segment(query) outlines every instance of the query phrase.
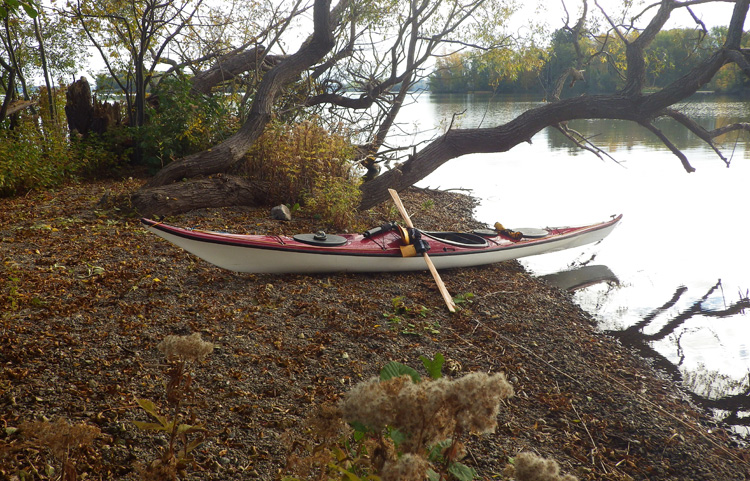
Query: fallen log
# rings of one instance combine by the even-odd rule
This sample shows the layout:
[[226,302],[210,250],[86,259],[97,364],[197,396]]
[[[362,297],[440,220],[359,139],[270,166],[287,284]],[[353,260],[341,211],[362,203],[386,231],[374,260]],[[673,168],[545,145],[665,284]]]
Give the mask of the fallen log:
[[6,116],[9,116],[21,111],[32,106],[36,105],[37,103],[36,101],[26,100],[22,100],[16,101],[10,103],[6,111]]

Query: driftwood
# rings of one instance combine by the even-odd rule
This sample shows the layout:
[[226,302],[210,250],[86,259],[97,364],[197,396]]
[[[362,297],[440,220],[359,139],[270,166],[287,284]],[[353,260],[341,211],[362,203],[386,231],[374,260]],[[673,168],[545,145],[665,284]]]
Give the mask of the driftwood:
[[9,116],[21,111],[32,106],[36,105],[36,101],[24,100],[16,101],[10,103],[6,111],[6,116]]
[[[129,200],[139,215],[148,216],[177,214],[191,209],[198,204],[206,208],[233,205],[257,205],[263,201],[268,188],[264,183],[227,175],[216,175],[211,177],[194,180],[189,182],[168,184],[155,188],[137,191],[130,196]],[[115,202],[122,209],[124,199],[119,197]]]

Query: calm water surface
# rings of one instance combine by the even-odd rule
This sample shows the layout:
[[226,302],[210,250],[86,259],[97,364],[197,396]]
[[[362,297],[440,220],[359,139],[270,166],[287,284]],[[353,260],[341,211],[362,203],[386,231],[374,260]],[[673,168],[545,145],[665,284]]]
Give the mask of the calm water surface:
[[[750,134],[731,133],[719,139],[723,154],[732,161],[730,168],[708,147],[686,129],[666,120],[657,125],[687,155],[697,172],[686,174],[680,163],[653,135],[633,123],[595,120],[570,122],[570,127],[591,138],[614,158],[603,160],[573,147],[559,132],[548,128],[536,135],[530,144],[522,144],[504,154],[473,154],[449,162],[420,183],[420,187],[468,188],[482,201],[476,216],[490,225],[498,221],[509,227],[534,227],[591,223],[622,212],[625,218],[615,232],[598,245],[531,258],[522,262],[533,274],[543,275],[587,265],[604,265],[619,279],[619,283],[600,283],[575,292],[576,301],[599,320],[600,327],[638,349],[682,382],[696,400],[736,427],[736,431],[745,434],[750,423],[750,317],[747,298],[750,287],[750,256],[747,251],[750,174]],[[456,113],[465,112],[452,121],[460,127],[495,126],[542,102],[477,95],[435,96],[424,94],[406,109],[403,142],[426,139],[446,129]],[[697,96],[678,107],[709,129],[750,118],[750,103],[709,96]]]

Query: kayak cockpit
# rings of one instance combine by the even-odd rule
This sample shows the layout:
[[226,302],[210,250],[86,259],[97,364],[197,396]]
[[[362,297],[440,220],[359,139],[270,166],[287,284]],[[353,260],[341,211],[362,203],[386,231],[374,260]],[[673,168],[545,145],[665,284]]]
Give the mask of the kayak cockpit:
[[485,247],[489,245],[488,241],[486,239],[479,235],[471,233],[459,232],[434,232],[420,231],[425,237],[436,239],[444,243],[461,247]]

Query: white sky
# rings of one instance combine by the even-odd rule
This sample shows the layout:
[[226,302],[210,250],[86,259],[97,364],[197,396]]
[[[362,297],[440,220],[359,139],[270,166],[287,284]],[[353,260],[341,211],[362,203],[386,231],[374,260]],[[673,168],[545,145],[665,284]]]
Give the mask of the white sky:
[[[524,2],[519,17],[543,19],[551,28],[555,29],[561,26],[561,20],[565,18],[565,11],[563,7],[563,0],[539,0]],[[707,28],[728,25],[734,5],[733,3],[721,1],[707,4],[691,6],[692,11],[705,23]],[[695,22],[686,9],[681,8],[673,12],[665,29],[678,28],[691,28],[695,26]],[[599,0],[598,2],[610,16],[614,17],[623,4],[624,0]],[[565,0],[570,18],[571,26],[577,20],[582,4],[582,0]],[[635,6],[630,10],[631,14],[642,12],[649,5],[658,4],[658,0],[644,1],[634,0]],[[593,0],[588,0],[589,13],[599,11]],[[657,10],[653,7],[644,15],[644,19],[649,20],[653,17],[653,13]]]

